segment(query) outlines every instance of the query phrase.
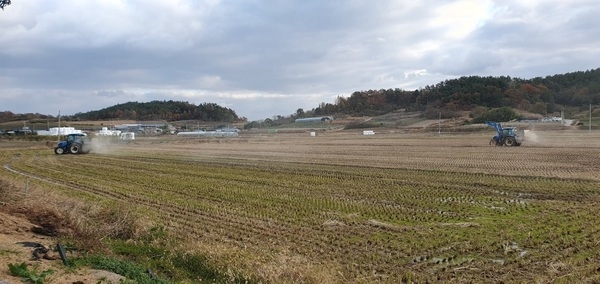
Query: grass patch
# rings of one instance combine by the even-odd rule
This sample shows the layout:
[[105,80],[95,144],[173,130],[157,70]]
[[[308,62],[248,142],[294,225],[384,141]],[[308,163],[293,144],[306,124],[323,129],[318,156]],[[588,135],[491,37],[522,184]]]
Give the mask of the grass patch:
[[345,125],[344,129],[346,130],[357,129],[376,128],[383,127],[383,123],[381,122],[377,123],[379,122],[367,121],[369,122],[356,122]]
[[42,284],[45,282],[46,277],[55,272],[50,269],[39,272],[37,265],[30,269],[25,262],[21,262],[23,263],[17,264],[9,263],[8,265],[10,273],[14,276],[21,277],[23,281],[27,283]]
[[[210,264],[208,259],[203,255],[195,253],[187,253],[169,249],[172,245],[163,242],[154,238],[155,235],[150,237],[146,237],[134,242],[128,241],[116,240],[111,243],[112,252],[116,255],[123,257],[140,264],[141,268],[132,269],[137,272],[133,276],[140,277],[139,274],[147,274],[147,268],[166,279],[177,282],[184,281],[220,283],[253,283],[253,281],[244,278],[240,276],[236,276],[232,279],[227,275]],[[115,262],[93,257],[94,263],[108,263]],[[171,236],[162,240],[175,240]],[[109,267],[120,267],[121,263],[118,265],[106,266]],[[137,278],[130,278],[142,283]],[[151,283],[168,283],[166,282],[148,282]],[[118,271],[110,270],[120,274]],[[122,274],[129,278],[131,276]],[[155,234],[161,231],[154,231]]]
[[148,269],[143,266],[130,261],[107,256],[99,255],[98,254],[85,257],[77,258],[73,260],[73,265],[78,266],[89,266],[95,269],[105,270],[124,276],[129,280],[136,281],[132,283],[145,284],[172,283],[166,280],[155,278],[150,274]]

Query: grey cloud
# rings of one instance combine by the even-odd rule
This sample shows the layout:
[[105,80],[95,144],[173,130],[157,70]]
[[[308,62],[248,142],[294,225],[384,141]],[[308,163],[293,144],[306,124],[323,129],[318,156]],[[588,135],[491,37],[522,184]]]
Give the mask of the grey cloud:
[[[447,34],[457,28],[451,21],[442,26],[433,24],[434,18],[445,14],[437,8],[451,1],[375,1],[353,0],[342,1],[298,0],[265,1],[260,0],[222,1],[149,1],[136,0],[116,1],[59,2],[51,8],[39,1],[24,0],[13,3],[0,17],[0,46],[0,108],[7,107],[15,111],[28,112],[34,109],[61,108],[60,99],[87,98],[70,106],[72,113],[96,109],[132,100],[179,99],[197,103],[214,100],[232,107],[240,115],[256,118],[292,113],[298,108],[310,109],[322,102],[332,102],[337,95],[348,95],[357,90],[387,88],[417,88],[462,75],[502,75],[532,77],[595,68],[600,64],[598,46],[600,4],[595,1],[574,1],[568,6],[565,1],[538,1],[536,6],[526,1],[495,1],[492,14],[473,33],[461,38],[448,38]],[[42,102],[38,107],[14,97],[31,97]],[[404,76],[416,70],[418,75]],[[239,93],[247,96],[222,95]]]
[[116,90],[112,91],[99,91],[94,93],[93,95],[99,96],[99,97],[114,98],[124,97],[126,94],[127,93],[122,90]]
[[430,55],[431,65],[430,71],[456,77],[491,73],[490,72],[491,69],[499,67],[502,63],[502,59],[496,50],[486,49],[475,46],[470,47],[461,45],[450,49],[447,49],[442,52]]

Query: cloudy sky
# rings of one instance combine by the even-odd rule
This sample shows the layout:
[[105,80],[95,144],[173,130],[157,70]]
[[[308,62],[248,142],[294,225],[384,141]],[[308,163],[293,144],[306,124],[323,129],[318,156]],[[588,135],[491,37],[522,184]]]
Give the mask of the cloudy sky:
[[240,116],[253,120],[294,113],[299,108],[310,110],[322,102],[333,103],[336,96],[348,96],[354,91],[395,88],[411,90],[466,75],[494,76],[507,75],[513,77],[527,78],[600,68],[600,1],[594,0],[297,0],[112,0],[61,1],[12,0],[12,4],[0,12],[0,111],[8,110],[16,113],[71,114],[95,110],[130,101],[181,100],[196,104],[208,102],[231,108]]

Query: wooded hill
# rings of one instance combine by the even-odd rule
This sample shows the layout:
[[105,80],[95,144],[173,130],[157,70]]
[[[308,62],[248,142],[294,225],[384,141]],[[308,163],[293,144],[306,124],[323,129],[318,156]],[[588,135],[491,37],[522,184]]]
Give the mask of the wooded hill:
[[397,89],[388,89],[361,91],[354,92],[350,97],[338,97],[335,103],[322,103],[311,111],[306,112],[306,116],[314,116],[339,114],[376,116],[387,113],[394,110],[401,109],[416,111],[424,111],[426,116],[432,116],[436,118],[440,112],[446,118],[451,116],[458,111],[480,111],[487,109],[507,107],[543,115],[551,114],[562,109],[557,106],[586,107],[590,104],[600,104],[600,68],[592,70],[583,71],[530,79],[513,78],[505,76],[497,77],[489,77],[471,76],[448,80],[413,91]]
[[70,117],[72,120],[107,120],[111,119],[124,120],[163,120],[170,121],[191,120],[233,122],[247,119],[238,117],[234,110],[220,106],[214,103],[203,103],[199,105],[195,105],[188,102],[168,100],[170,101],[153,101],[144,103],[136,102],[130,102],[119,104],[99,110],[82,113],[78,113]]

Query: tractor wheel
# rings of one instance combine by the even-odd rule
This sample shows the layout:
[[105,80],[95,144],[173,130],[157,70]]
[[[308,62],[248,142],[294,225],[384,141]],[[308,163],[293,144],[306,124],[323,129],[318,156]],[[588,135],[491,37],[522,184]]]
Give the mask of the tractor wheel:
[[59,155],[64,154],[64,149],[60,147],[56,147],[54,150],[55,154]]
[[503,145],[503,141],[502,140],[498,140],[494,137],[492,137],[489,143],[489,145],[494,146],[501,146]]
[[81,144],[77,143],[73,143],[70,147],[69,149],[72,154],[80,154],[82,149]]
[[516,145],[516,141],[514,137],[507,137],[504,142],[505,145],[511,147],[511,146],[515,146]]

